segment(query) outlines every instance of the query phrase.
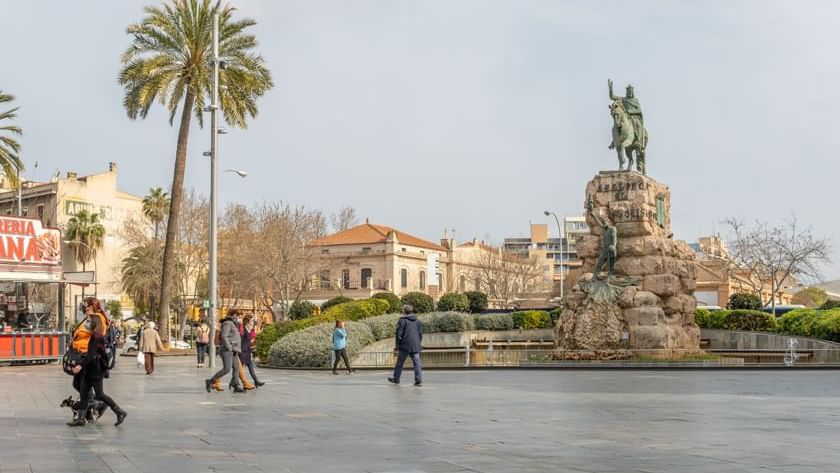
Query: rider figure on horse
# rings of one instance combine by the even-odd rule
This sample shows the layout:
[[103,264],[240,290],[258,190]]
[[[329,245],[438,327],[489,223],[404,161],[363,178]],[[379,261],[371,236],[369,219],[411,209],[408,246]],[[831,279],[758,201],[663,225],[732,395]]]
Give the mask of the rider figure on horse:
[[643,136],[644,123],[643,116],[639,100],[635,96],[633,86],[628,84],[626,88],[626,96],[624,97],[614,95],[613,90],[613,81],[608,79],[609,97],[612,101],[621,100],[623,106],[625,111],[629,116],[634,128],[635,136],[638,137]]

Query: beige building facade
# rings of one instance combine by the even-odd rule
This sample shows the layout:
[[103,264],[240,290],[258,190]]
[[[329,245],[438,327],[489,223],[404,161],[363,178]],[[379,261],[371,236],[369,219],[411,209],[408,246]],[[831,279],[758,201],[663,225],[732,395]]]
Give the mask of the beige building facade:
[[[142,198],[119,190],[116,163],[109,163],[107,171],[79,177],[75,172],[68,172],[63,176],[57,176],[45,183],[24,181],[20,194],[21,204],[19,210],[17,191],[10,188],[5,178],[0,178],[0,215],[21,215],[40,219],[44,226],[58,228],[64,233],[69,219],[82,209],[100,214],[100,220],[105,229],[105,239],[103,247],[97,254],[95,260],[83,266],[74,259],[73,252],[66,243],[62,242],[63,268],[64,272],[95,271],[97,285],[95,292],[100,299],[120,301],[124,311],[131,311],[132,301],[122,292],[120,272],[122,261],[126,254],[126,245],[120,236],[121,229],[128,219],[142,217]],[[73,304],[81,289],[71,289],[69,304]],[[94,287],[85,288],[85,294],[94,293]]]

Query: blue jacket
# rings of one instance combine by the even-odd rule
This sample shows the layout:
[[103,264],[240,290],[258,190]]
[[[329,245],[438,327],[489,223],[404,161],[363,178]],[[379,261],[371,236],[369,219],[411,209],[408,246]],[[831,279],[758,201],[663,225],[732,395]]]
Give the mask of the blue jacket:
[[396,327],[396,348],[400,351],[408,353],[420,353],[421,349],[422,335],[422,329],[421,325],[414,314],[409,314],[400,318]]
[[346,348],[346,340],[347,334],[345,328],[335,328],[333,335],[333,350],[340,350]]

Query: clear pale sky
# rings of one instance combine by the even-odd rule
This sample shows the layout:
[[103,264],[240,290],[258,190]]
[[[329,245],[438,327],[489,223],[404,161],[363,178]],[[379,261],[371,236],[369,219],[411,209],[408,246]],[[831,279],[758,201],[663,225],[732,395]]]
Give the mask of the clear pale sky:
[[[545,222],[544,209],[571,216],[582,212],[585,184],[597,171],[617,167],[615,152],[609,151],[610,125],[606,80],[612,78],[619,94],[630,81],[641,101],[649,134],[648,175],[671,186],[675,237],[690,241],[715,231],[727,235],[721,221],[730,216],[779,222],[793,214],[840,249],[840,224],[836,198],[840,173],[840,3],[827,1],[518,1],[500,0],[352,1],[232,1],[241,15],[255,18],[261,53],[274,74],[275,88],[260,101],[260,116],[245,130],[234,129],[220,141],[221,168],[243,168],[251,174],[244,180],[229,174],[221,178],[221,202],[281,200],[332,213],[346,204],[355,207],[361,216],[436,241],[445,228],[456,229],[456,239],[480,238],[495,242],[527,234],[529,222]],[[55,170],[89,173],[106,170],[108,161],[118,162],[121,189],[142,195],[152,186],[170,187],[176,132],[160,109],[144,121],[129,121],[121,105],[122,92],[117,82],[120,54],[130,42],[124,28],[142,17],[145,1],[2,1],[0,89],[17,97],[28,177],[46,181]],[[208,191],[208,131],[194,127],[189,148],[187,187]],[[826,279],[840,278],[840,252],[825,270]]]

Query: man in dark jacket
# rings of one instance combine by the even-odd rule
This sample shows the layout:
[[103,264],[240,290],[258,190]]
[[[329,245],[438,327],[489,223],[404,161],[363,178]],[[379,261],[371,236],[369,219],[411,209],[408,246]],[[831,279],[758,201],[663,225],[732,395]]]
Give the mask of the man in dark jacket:
[[398,356],[393,376],[388,378],[388,381],[394,384],[399,384],[403,366],[407,357],[411,357],[414,369],[415,386],[422,386],[422,369],[420,359],[422,336],[422,327],[413,313],[413,307],[410,305],[404,305],[404,316],[399,319],[396,329],[395,350],[398,354]]

